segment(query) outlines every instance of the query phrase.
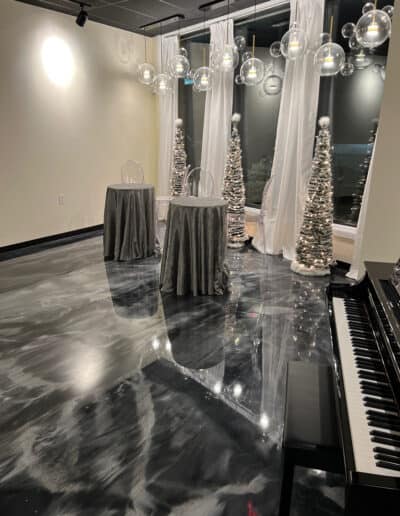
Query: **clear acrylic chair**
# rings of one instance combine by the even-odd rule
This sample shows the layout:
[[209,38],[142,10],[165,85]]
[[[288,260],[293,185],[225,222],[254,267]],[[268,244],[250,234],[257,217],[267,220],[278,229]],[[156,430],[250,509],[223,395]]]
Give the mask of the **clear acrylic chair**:
[[185,179],[185,183],[184,190],[186,196],[205,197],[209,197],[213,196],[215,188],[214,187],[214,181],[212,175],[208,172],[200,167],[196,167],[190,171],[187,175]]
[[121,168],[121,179],[123,184],[142,184],[144,181],[144,172],[142,164],[140,162],[132,160],[128,160]]

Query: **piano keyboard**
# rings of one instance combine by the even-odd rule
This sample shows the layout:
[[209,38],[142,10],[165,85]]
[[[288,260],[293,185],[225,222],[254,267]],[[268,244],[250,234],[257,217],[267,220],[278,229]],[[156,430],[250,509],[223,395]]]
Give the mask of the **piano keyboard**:
[[377,475],[400,477],[400,414],[387,378],[377,346],[376,340],[364,305],[357,299],[333,297],[333,306],[344,388],[346,398],[356,471]]

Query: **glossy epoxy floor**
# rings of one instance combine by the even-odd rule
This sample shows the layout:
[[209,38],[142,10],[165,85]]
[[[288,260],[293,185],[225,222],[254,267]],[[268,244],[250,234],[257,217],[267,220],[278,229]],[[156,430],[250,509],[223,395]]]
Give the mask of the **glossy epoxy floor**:
[[[280,494],[280,442],[282,434],[286,360],[309,360],[326,363],[331,361],[331,348],[324,292],[327,280],[303,278],[290,272],[289,263],[279,257],[263,256],[249,249],[227,254],[231,275],[230,294],[220,297],[180,298],[159,295],[158,287],[159,261],[153,258],[132,264],[102,262],[102,238],[91,239],[0,263],[0,514],[6,516],[44,515],[49,516],[275,516]],[[298,470],[291,515],[306,516],[342,515],[343,496],[342,479],[314,471]]]

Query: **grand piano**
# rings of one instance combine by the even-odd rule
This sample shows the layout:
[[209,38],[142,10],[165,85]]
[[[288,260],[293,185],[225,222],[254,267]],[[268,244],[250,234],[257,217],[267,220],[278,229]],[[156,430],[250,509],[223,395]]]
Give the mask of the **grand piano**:
[[366,275],[363,281],[353,286],[333,284],[328,287],[328,303],[333,342],[336,389],[336,406],[345,466],[346,484],[346,513],[353,515],[369,515],[400,516],[400,296],[390,280],[394,264],[369,262],[366,265]]

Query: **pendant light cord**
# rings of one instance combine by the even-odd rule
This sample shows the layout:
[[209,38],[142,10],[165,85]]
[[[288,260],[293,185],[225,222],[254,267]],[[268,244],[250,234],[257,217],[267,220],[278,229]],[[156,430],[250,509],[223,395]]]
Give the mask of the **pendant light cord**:
[[145,57],[145,61],[147,64],[147,49],[146,32],[146,27],[144,27],[144,43]]
[[160,66],[161,73],[163,73],[163,49],[162,32],[162,22],[160,22],[160,57],[161,61]]

